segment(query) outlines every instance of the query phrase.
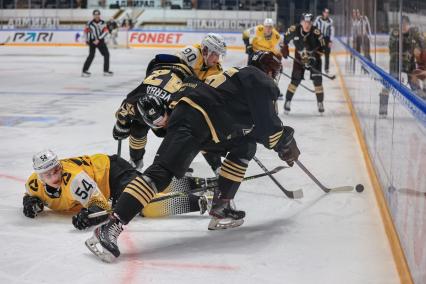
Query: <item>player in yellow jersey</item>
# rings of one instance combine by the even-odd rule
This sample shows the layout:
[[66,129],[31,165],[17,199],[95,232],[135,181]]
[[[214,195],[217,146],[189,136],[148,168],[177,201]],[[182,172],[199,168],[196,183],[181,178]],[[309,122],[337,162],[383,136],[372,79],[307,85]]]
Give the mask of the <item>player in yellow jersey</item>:
[[276,55],[281,56],[280,50],[283,40],[282,36],[278,32],[274,27],[274,21],[270,18],[265,18],[263,25],[258,25],[254,27],[248,29],[243,32],[243,40],[246,47],[246,52],[248,55],[249,61],[254,52],[261,51],[268,51],[272,52]]
[[200,44],[195,44],[191,46],[186,46],[176,54],[180,59],[193,69],[197,77],[201,80],[205,80],[207,76],[218,74],[223,70],[221,64],[223,59],[226,54],[226,44],[222,36],[218,34],[213,33],[209,33],[203,39]]
[[[89,214],[111,209],[110,200],[114,204],[124,190],[129,189],[134,190],[144,185],[140,177],[140,173],[136,170],[126,161],[116,155],[109,156],[104,154],[87,155],[59,160],[56,154],[50,150],[45,150],[33,155],[33,167],[35,172],[29,177],[26,183],[26,192],[23,198],[23,212],[26,217],[33,218],[43,211],[45,206],[54,211],[60,211],[78,213],[72,217],[72,223],[76,228],[81,230],[100,223],[106,220],[107,215],[93,218],[89,218]],[[200,210],[199,200],[203,197],[189,194],[148,204],[142,212],[145,217],[155,217],[192,212]],[[192,179],[188,178],[173,181],[171,187],[175,187],[174,191],[186,191],[198,185],[191,183]],[[141,197],[148,200],[162,196],[168,193],[158,194],[153,190],[145,194],[151,195]],[[207,208],[203,207],[200,212],[204,213]],[[207,207],[206,201],[200,203]]]

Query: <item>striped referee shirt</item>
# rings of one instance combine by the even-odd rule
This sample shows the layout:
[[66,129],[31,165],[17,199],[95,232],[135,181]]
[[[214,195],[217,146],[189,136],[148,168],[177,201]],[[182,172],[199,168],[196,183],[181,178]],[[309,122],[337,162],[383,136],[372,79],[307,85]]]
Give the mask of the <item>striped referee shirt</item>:
[[334,33],[333,20],[330,18],[325,19],[320,15],[315,19],[314,26],[318,28],[323,36],[324,38],[331,39],[333,36],[334,38]]
[[87,23],[85,31],[86,31],[87,35],[87,39],[90,43],[96,40],[102,40],[108,34],[108,30],[105,21],[101,20],[100,19],[97,23],[95,20],[92,20]]

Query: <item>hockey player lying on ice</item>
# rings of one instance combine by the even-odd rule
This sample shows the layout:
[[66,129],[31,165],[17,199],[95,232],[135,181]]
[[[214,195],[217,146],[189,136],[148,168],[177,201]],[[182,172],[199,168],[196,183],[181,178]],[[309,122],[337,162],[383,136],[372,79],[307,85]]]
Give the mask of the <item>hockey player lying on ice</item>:
[[[241,226],[246,213],[232,208],[231,203],[245,174],[249,162],[256,153],[256,143],[262,143],[266,148],[275,150],[280,158],[292,166],[300,153],[293,136],[294,130],[290,127],[284,126],[274,110],[274,102],[279,94],[279,90],[273,80],[281,70],[281,59],[269,52],[259,52],[253,56],[252,65],[242,68],[231,68],[224,72],[207,78],[205,83],[195,78],[184,79],[181,89],[174,95],[171,106],[175,108],[168,119],[167,133],[161,144],[152,165],[145,170],[141,177],[141,188],[126,188],[120,196],[112,214],[110,215],[107,223],[95,229],[93,236],[86,241],[86,246],[103,261],[110,262],[120,255],[117,239],[126,224],[146,206],[157,192],[162,192],[170,182],[173,176],[182,177],[197,154],[203,149],[209,151],[223,151],[227,153],[219,174],[218,187],[214,195],[212,207],[209,213],[212,217],[208,228],[213,230]],[[162,121],[165,117],[158,117],[154,121]]]
[[[110,156],[103,154],[87,155],[59,160],[56,154],[49,150],[45,150],[33,155],[33,167],[35,172],[29,177],[26,183],[26,192],[23,198],[23,214],[30,218],[34,218],[47,206],[50,210],[78,213],[72,217],[72,223],[76,228],[81,230],[106,221],[107,215],[100,216],[95,218],[89,218],[89,214],[111,209],[110,200],[113,205],[123,191],[131,188],[135,190],[143,187],[144,181],[140,178],[141,174],[136,170],[125,160],[115,155]],[[186,194],[150,203],[140,213],[146,217],[157,217],[199,211],[202,215],[207,209],[207,194],[200,195]],[[174,178],[169,189],[152,197],[156,198],[166,196],[168,191],[187,191],[195,187],[200,187],[203,179],[184,177],[178,180]]]

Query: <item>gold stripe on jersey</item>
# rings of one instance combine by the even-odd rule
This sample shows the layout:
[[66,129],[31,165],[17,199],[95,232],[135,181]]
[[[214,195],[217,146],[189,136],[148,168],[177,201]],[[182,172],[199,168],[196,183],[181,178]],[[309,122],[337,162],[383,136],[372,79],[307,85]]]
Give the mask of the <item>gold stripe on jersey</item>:
[[200,106],[187,97],[183,97],[175,104],[173,105],[175,105],[181,101],[183,101],[187,103],[192,107],[201,112],[204,117],[207,124],[210,130],[212,137],[212,138],[215,143],[219,143],[220,141],[218,137],[215,129],[208,115],[204,109]]
[[131,181],[126,187],[123,192],[125,192],[131,195],[135,198],[144,206],[146,206],[154,196],[155,195],[155,191],[141,178],[137,177]]
[[323,86],[315,86],[315,92],[316,94],[320,94],[323,93]]
[[219,175],[223,177],[231,180],[236,182],[240,182],[243,180],[247,167],[242,166],[235,163],[227,159],[225,159],[222,164],[221,168],[220,169]]
[[280,139],[283,133],[283,130],[280,131],[270,136],[269,137],[269,147],[270,149],[274,148]]
[[142,138],[138,138],[131,136],[130,135],[129,142],[130,148],[131,148],[135,150],[140,150],[145,148],[147,141],[147,136],[146,136]]
[[225,159],[223,163],[224,164],[230,167],[235,170],[240,172],[244,174],[247,167],[239,165],[227,159]]
[[297,88],[297,86],[293,84],[289,84],[288,89],[289,92],[294,93],[295,93],[295,92]]

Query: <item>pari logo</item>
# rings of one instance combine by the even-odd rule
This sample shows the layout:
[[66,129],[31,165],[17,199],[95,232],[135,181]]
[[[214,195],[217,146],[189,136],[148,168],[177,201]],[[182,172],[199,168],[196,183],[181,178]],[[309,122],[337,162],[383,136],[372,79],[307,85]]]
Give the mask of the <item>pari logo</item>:
[[14,35],[12,42],[30,42],[32,43],[35,42],[52,42],[53,37],[54,33],[52,32],[16,32]]

